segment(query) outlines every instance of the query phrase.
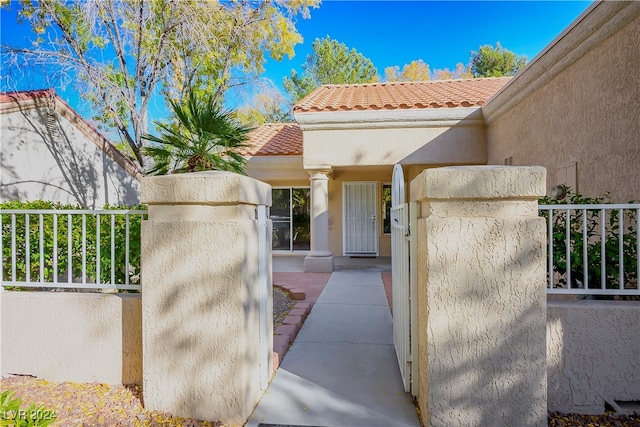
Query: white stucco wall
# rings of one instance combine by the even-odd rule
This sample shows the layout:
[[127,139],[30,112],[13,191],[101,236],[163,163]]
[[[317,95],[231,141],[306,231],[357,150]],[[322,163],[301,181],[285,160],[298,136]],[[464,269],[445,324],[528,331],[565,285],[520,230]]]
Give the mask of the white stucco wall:
[[62,292],[0,292],[1,316],[1,336],[0,373],[4,376],[8,374],[30,375],[56,382],[70,381],[83,383],[98,382],[110,384],[142,384],[142,322],[140,294],[109,294]]
[[53,109],[55,117],[48,127],[48,107],[15,109],[8,109],[5,104],[0,112],[0,138],[1,152],[0,201],[15,200],[27,201],[40,199],[63,203],[78,204],[87,208],[99,208],[105,204],[118,205],[134,205],[139,203],[139,182],[92,141],[88,135],[94,138],[100,138],[77,118],[65,112],[64,107]]

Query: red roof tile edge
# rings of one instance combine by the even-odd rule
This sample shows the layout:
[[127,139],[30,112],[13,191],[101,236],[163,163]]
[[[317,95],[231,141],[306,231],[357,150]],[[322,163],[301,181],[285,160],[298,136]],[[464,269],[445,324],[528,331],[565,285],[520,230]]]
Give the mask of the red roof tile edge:
[[250,132],[249,139],[247,146],[240,151],[240,155],[249,156],[302,156],[302,131],[297,123],[267,123],[261,125]]

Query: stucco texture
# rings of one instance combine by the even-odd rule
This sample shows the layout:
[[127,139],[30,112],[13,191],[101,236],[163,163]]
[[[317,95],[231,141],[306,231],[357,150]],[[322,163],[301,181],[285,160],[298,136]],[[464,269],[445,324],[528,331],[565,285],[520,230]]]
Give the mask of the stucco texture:
[[[261,367],[260,319],[258,222],[255,218],[255,204],[271,201],[270,186],[237,174],[209,172],[143,179],[143,200],[150,204],[149,219],[142,224],[143,330],[144,386],[145,405],[148,409],[166,411],[178,416],[218,421],[234,425],[244,423],[260,397],[261,369],[271,369],[272,359]],[[267,289],[266,324],[272,324],[271,290]],[[270,357],[272,350],[272,331],[270,328],[263,347]]]
[[43,107],[22,110],[0,114],[0,127],[2,131],[1,157],[0,164],[2,171],[0,190],[0,201],[15,200],[46,200],[68,204],[78,204],[88,209],[101,208],[104,204],[119,205],[135,205],[139,203],[139,182],[111,158],[65,117],[58,114],[48,127],[47,108]]
[[18,292],[6,291],[0,294],[0,302],[2,306],[1,338],[2,342],[1,373],[30,375],[56,382],[70,381],[83,383],[98,382],[110,384],[140,384],[142,379],[142,333],[141,298],[139,294],[108,294],[61,292]]
[[640,329],[640,304],[636,301],[598,301],[578,300],[576,301],[550,301],[548,305],[547,349],[548,367],[548,409],[554,411],[595,414],[604,412],[606,402],[613,406],[620,401],[640,401],[640,341],[637,336]]
[[[427,193],[418,194],[413,187],[426,188],[417,182],[438,182],[445,178],[450,179],[449,194],[444,194],[447,188],[438,188],[440,203],[453,203],[455,207],[437,210],[423,209],[414,238],[418,238],[418,359],[420,370],[418,402],[425,426],[492,426],[499,425],[546,426],[546,367],[545,340],[546,316],[545,284],[544,221],[537,217],[537,213],[519,214],[503,203],[501,209],[487,208],[504,188],[510,191],[503,195],[514,201],[542,191],[545,175],[539,173],[539,168],[517,168],[493,170],[489,167],[429,169],[412,181],[412,199],[428,204]],[[530,189],[524,189],[518,184],[524,176]]]
[[[519,103],[490,121],[487,128],[488,164],[503,164],[505,157],[513,156],[513,165],[542,165],[548,170],[547,195],[555,184],[577,185],[577,191],[588,196],[600,196],[610,191],[613,203],[625,203],[639,198],[640,176],[638,169],[640,162],[640,109],[637,104],[640,97],[640,81],[637,76],[640,65],[640,15],[593,48]],[[531,83],[556,65],[545,60],[556,50],[563,48],[564,38],[521,76],[523,86]],[[634,3],[602,2],[591,15],[596,16],[601,10],[624,7],[638,9]],[[601,26],[582,22],[573,29],[573,33],[598,32]],[[486,105],[505,103],[509,95],[497,97]],[[572,37],[571,32],[565,39]]]
[[421,128],[417,127],[372,129],[304,130],[304,150],[303,159],[305,167],[312,167],[316,165],[330,165],[335,167],[352,166],[393,165],[397,163],[406,164],[424,164],[435,165],[458,164],[486,164],[486,147],[483,126],[462,126],[456,127],[442,126]]

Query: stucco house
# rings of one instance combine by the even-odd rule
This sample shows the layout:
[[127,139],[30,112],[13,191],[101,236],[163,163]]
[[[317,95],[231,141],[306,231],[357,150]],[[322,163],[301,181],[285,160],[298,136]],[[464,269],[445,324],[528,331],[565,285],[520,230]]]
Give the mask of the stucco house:
[[137,166],[120,152],[99,132],[56,94],[53,89],[5,93],[0,94],[0,171],[0,201],[17,200],[44,200],[78,205],[90,209],[99,208],[106,204],[117,205],[134,205],[139,203],[139,182],[141,174]]
[[614,203],[639,198],[640,178],[640,81],[640,2],[598,2],[593,4],[515,77],[440,81],[321,86],[293,107],[296,124],[267,124],[252,133],[250,146],[243,154],[247,156],[249,175],[273,185],[274,251],[298,252],[305,255],[305,271],[332,271],[334,256],[390,256],[389,188],[394,164],[402,165],[407,183],[426,168],[450,165],[495,164],[545,166],[548,172],[547,189],[559,184],[568,185],[585,195],[598,196],[610,191]]

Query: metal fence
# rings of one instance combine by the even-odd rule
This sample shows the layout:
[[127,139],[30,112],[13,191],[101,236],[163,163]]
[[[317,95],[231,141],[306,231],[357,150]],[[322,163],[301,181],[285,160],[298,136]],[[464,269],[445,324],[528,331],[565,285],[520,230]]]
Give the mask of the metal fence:
[[1,209],[0,214],[0,227],[2,234],[0,241],[0,252],[2,256],[2,264],[0,268],[0,280],[2,287],[31,288],[55,288],[140,290],[140,224],[147,211],[143,210],[19,210]]
[[640,265],[637,260],[640,249],[638,234],[640,227],[640,204],[556,204],[539,206],[540,215],[546,218],[548,239],[547,247],[548,261],[548,294],[621,295],[640,295]]

